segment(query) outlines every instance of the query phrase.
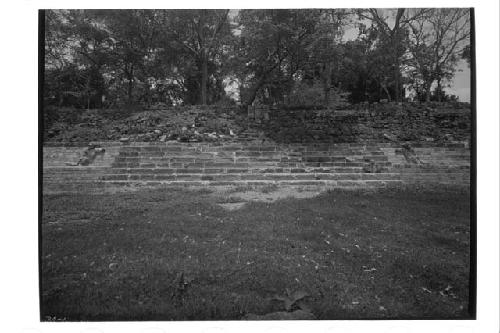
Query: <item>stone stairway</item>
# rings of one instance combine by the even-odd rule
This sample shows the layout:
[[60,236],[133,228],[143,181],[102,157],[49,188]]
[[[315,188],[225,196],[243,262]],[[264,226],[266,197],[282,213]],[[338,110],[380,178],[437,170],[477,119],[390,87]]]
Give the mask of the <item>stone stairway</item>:
[[90,166],[68,166],[68,159],[74,162],[77,158],[78,147],[69,148],[53,147],[44,147],[44,166],[43,175],[44,185],[72,189],[91,184],[95,188],[120,185],[172,185],[195,186],[262,185],[276,184],[304,186],[315,185],[340,188],[379,187],[423,182],[467,185],[469,181],[470,157],[469,150],[465,145],[449,146],[414,146],[410,151],[392,143],[370,143],[314,144],[287,144],[283,145],[261,144],[250,141],[218,144],[169,142],[165,143],[134,143],[123,145],[116,143],[101,143],[107,152]]
[[156,182],[168,184],[197,185],[233,185],[237,184],[262,185],[275,183],[292,185],[332,185],[339,186],[368,185],[374,181],[385,182],[399,181],[398,174],[390,172],[388,158],[379,148],[373,147],[343,145],[325,146],[266,146],[233,144],[220,146],[170,144],[172,145],[138,146],[123,147],[105,175],[100,178],[104,181],[125,182]]

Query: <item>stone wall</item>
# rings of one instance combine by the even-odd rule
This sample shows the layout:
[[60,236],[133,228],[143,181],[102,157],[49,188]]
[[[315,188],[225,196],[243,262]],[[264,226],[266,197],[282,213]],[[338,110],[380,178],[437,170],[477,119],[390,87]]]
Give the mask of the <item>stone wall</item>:
[[268,121],[254,126],[264,131],[267,137],[277,142],[346,142],[383,141],[386,136],[392,136],[396,141],[428,142],[470,142],[471,124],[471,106],[460,104],[456,107],[446,104],[414,104],[408,103],[401,105],[390,103],[377,105],[367,105],[350,110],[286,110],[276,109],[269,112]]
[[[214,109],[192,110],[188,108],[171,113],[161,111],[152,114],[145,112],[126,119],[122,125],[129,137],[122,143],[115,141],[92,142],[90,147],[99,147],[99,154],[89,150],[87,138],[72,137],[71,142],[45,142],[43,149],[43,170],[44,190],[71,190],[92,188],[101,190],[110,186],[135,185],[190,185],[197,186],[281,184],[285,185],[318,185],[332,187],[373,187],[417,183],[468,185],[470,172],[471,109],[466,104],[389,104],[358,105],[346,110],[287,110],[271,108],[253,108],[246,113],[231,108],[220,111]],[[212,142],[191,142],[167,141],[169,131],[182,123],[191,133],[203,129],[212,130],[222,127],[227,132],[224,139],[218,137]],[[121,129],[110,123],[115,130],[113,138],[121,138]],[[136,136],[130,139],[132,131]],[[109,133],[101,129],[100,133]]]
[[79,190],[83,188],[102,189],[110,186],[141,185],[221,186],[234,185],[264,185],[273,184],[306,186],[314,185],[343,188],[364,187],[379,187],[415,183],[450,184],[468,186],[470,169],[470,153],[467,145],[458,143],[439,144],[435,143],[416,143],[402,146],[393,142],[318,144],[278,144],[226,143],[222,144],[169,142],[165,143],[148,143],[140,142],[123,145],[115,142],[94,143],[102,147],[105,153],[87,166],[80,166],[78,162],[86,148],[82,147],[47,146],[43,148],[43,179],[45,192]]

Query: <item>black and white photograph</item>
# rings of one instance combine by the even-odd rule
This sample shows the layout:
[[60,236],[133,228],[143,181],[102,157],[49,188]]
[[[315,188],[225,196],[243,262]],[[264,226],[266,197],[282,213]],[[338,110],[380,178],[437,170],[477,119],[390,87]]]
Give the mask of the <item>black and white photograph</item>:
[[476,315],[475,229],[475,195],[474,10],[470,8],[306,8],[298,9],[48,9],[39,11],[41,66],[39,110],[41,163],[39,256],[41,321],[208,321],[406,319],[474,319]]
[[2,144],[0,262],[0,331],[24,333],[254,333],[359,333],[500,333],[500,2],[469,0],[368,1],[286,0],[231,1],[97,0],[6,1],[0,19],[2,79],[0,83],[2,114],[0,137]]

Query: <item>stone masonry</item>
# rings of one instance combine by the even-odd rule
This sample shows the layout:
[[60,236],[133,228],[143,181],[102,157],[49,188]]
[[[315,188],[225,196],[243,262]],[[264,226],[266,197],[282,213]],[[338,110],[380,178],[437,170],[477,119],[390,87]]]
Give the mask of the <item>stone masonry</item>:
[[89,166],[74,166],[84,151],[85,146],[46,145],[43,149],[43,192],[72,191],[86,189],[103,189],[109,187],[137,185],[217,186],[240,185],[267,185],[272,184],[306,186],[312,185],[334,188],[387,187],[385,186],[419,183],[446,184],[468,186],[470,181],[470,151],[467,143],[417,143],[402,145],[395,142],[347,143],[327,144],[258,144],[254,142],[238,143],[181,143],[177,142],[155,143],[136,142],[124,144],[117,142],[96,143],[104,148],[105,153],[99,156]]

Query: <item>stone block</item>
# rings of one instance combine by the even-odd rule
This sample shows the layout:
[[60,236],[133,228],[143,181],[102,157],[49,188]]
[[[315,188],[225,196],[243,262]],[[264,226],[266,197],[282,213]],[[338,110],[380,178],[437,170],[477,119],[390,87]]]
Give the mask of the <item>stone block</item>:
[[160,150],[162,152],[168,153],[171,152],[180,152],[182,150],[181,146],[163,146],[165,147],[161,147]]
[[193,169],[200,169],[204,168],[204,163],[196,162],[194,163],[190,163],[184,164],[184,168]]
[[103,180],[113,180],[117,181],[118,180],[123,181],[128,179],[128,175],[122,174],[118,174],[120,175],[107,175],[103,176]]
[[133,174],[152,174],[156,172],[157,172],[158,169],[146,168],[131,168],[133,169],[128,169],[128,173]]
[[123,157],[135,157],[139,156],[139,152],[137,151],[123,151],[123,150],[119,152],[118,156]]
[[178,173],[175,175],[175,179],[178,180],[184,180],[184,181],[188,180],[193,181],[197,181],[201,180],[202,175],[188,174],[182,174]]
[[195,159],[194,158],[182,157],[173,157],[175,158],[171,158],[170,161],[172,163],[194,163],[195,161]]
[[264,152],[279,151],[276,146],[260,146],[260,151]]
[[236,181],[241,180],[241,176],[238,174],[212,174],[214,175],[210,175],[217,181]]
[[330,180],[361,180],[362,178],[361,174],[351,173],[334,173],[336,174],[331,174],[321,175],[320,177],[321,179]]
[[362,158],[366,161],[388,161],[388,157],[384,155],[382,156],[378,156],[366,155]]
[[211,186],[226,186],[235,185],[235,182],[227,181],[211,181],[207,184]]
[[309,156],[304,158],[305,162],[331,162],[332,160],[332,158],[328,156]]
[[157,153],[161,153],[162,151],[162,149],[158,146],[143,146],[141,150],[141,152],[151,153],[155,152]]
[[298,180],[294,181],[283,181],[278,184],[285,185],[304,186],[321,186],[326,184],[326,182],[322,180]]
[[207,162],[204,164],[205,168],[228,168],[235,167],[235,163],[217,162]]
[[248,169],[244,168],[227,168],[226,172],[229,173],[248,173],[249,171]]
[[293,179],[298,180],[319,180],[323,178],[319,177],[319,179],[316,175],[311,173],[312,174],[295,174],[293,175]]
[[154,179],[159,180],[175,180],[177,179],[175,175],[160,174],[156,174],[154,178]]
[[190,169],[182,168],[177,168],[176,171],[177,174],[200,174],[204,171],[202,169],[194,168]]
[[247,168],[249,167],[249,163],[239,162],[235,163],[232,166],[235,168]]
[[224,169],[222,168],[205,168],[204,170],[203,168],[203,173],[208,174],[212,174],[223,173],[224,171]]

